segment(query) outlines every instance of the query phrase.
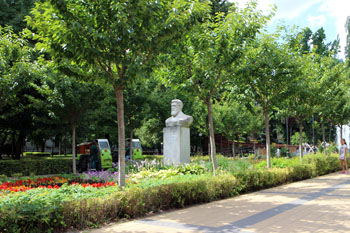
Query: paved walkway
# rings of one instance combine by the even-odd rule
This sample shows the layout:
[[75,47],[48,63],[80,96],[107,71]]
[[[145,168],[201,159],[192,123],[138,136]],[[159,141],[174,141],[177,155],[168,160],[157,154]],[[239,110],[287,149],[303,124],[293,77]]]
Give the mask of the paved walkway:
[[96,233],[110,233],[114,232],[135,233],[151,232],[154,233],[183,232],[187,233],[192,232],[247,232],[350,232],[350,175],[334,173],[333,174],[265,190],[232,198],[178,210],[170,211],[149,217],[122,223],[108,225],[102,228],[83,232]]

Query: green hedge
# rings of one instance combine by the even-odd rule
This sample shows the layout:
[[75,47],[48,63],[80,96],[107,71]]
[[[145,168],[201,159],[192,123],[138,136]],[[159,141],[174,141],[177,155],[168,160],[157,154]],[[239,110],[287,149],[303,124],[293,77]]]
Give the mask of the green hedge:
[[264,189],[299,180],[306,179],[340,170],[340,164],[337,156],[327,156],[317,155],[304,158],[304,163],[293,167],[265,169],[251,169],[233,174],[224,174],[214,177],[209,174],[175,176],[151,186],[131,186],[119,191],[115,186],[104,189],[84,188],[80,186],[68,186],[55,190],[47,190],[43,196],[42,191],[34,189],[23,193],[5,196],[0,201],[0,232],[61,232],[72,228],[79,229],[90,227],[96,227],[104,223],[125,218],[143,217],[146,213],[177,208],[200,203],[204,203],[229,197],[239,194]]
[[25,152],[23,153],[25,157],[37,156],[40,157],[49,157],[53,155],[49,152]]
[[239,184],[239,189],[239,193],[255,191],[276,186],[283,184],[292,182],[311,178],[322,175],[328,174],[340,170],[341,166],[337,155],[333,155],[325,156],[321,154],[317,154],[315,155],[308,155],[303,158],[303,163],[292,167],[279,168],[263,169],[257,169],[241,171],[234,174],[237,179]]
[[68,173],[72,173],[72,158],[42,158],[40,159],[32,159],[10,160],[0,160],[0,175],[3,174],[10,176],[15,173],[21,173],[25,176],[29,176],[32,172],[36,175],[57,174]]
[[[17,196],[15,194],[5,197],[0,203],[0,232],[56,232],[65,231],[72,228],[83,229],[87,227],[96,226],[107,221],[144,216],[146,213],[175,208],[180,208],[191,204],[208,202],[225,198],[230,197],[237,194],[234,189],[236,180],[233,176],[227,175],[223,175],[215,177],[207,174],[199,177],[193,178],[189,175],[180,177],[174,183],[164,184],[157,187],[142,188],[138,187],[134,187],[128,188],[123,191],[118,191],[114,186],[115,192],[111,191],[112,187],[104,189],[108,194],[103,196],[102,189],[75,187],[66,186],[57,190],[54,189],[46,190],[44,196],[41,190],[30,190]],[[92,192],[100,192],[98,195]]]

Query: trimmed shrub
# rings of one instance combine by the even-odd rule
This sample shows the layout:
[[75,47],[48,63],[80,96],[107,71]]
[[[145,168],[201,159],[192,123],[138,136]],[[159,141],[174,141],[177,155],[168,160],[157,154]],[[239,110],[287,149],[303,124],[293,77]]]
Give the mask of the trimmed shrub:
[[93,226],[97,226],[108,221],[117,220],[123,218],[132,218],[142,216],[149,212],[156,212],[160,210],[165,210],[173,208],[180,208],[188,205],[207,202],[224,198],[231,197],[236,194],[235,186],[236,180],[233,176],[225,175],[214,177],[211,175],[204,175],[194,178],[189,175],[185,176],[177,177],[173,183],[167,183],[154,187],[143,188],[135,186],[127,188],[123,191],[118,191],[117,187],[111,187],[99,189],[91,188],[84,188],[80,186],[66,186],[59,189],[35,189],[20,193],[4,196],[0,203],[0,214],[2,217],[0,221],[0,232],[58,232],[73,228],[80,229]]
[[72,172],[72,158],[50,158],[46,159],[42,158],[43,159],[33,159],[11,160],[0,160],[0,168],[1,174],[6,174],[4,175],[10,176],[15,173],[21,173],[25,176],[29,176],[32,173],[39,175],[53,174],[70,173]]
[[24,156],[30,157],[34,156],[33,157],[37,156],[38,157],[50,157],[53,155],[49,152],[24,152]]

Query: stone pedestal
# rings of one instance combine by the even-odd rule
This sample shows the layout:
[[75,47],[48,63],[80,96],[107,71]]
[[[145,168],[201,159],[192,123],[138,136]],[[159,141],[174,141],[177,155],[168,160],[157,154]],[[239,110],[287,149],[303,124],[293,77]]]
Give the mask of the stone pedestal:
[[190,163],[190,129],[185,127],[177,126],[170,126],[172,127],[167,127],[163,129],[163,137],[164,155],[163,160],[165,165],[175,165],[181,163]]

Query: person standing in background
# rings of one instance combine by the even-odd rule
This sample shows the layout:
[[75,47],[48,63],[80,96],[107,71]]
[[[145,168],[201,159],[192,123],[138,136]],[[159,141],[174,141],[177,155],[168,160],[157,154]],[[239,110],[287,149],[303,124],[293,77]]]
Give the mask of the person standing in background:
[[341,163],[342,169],[343,170],[339,173],[346,174],[348,173],[348,168],[346,160],[346,155],[348,151],[348,150],[345,139],[343,137],[341,140],[340,154],[339,157]]

